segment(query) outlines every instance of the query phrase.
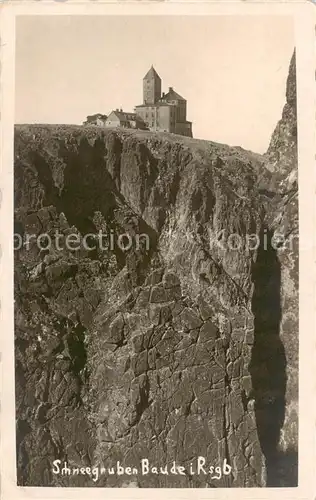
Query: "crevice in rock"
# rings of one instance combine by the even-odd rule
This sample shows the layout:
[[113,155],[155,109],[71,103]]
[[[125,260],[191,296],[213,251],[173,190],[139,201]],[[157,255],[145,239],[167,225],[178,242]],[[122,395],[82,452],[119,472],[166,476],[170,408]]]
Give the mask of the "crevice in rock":
[[78,376],[80,375],[81,371],[85,368],[87,360],[87,354],[84,339],[85,341],[85,328],[80,324],[72,329],[71,333],[68,337],[68,343],[69,353],[72,360],[72,364],[73,372]]
[[144,384],[140,386],[139,391],[139,398],[135,405],[136,415],[134,425],[138,423],[140,420],[145,410],[149,407],[152,402],[149,399],[150,385],[148,376],[146,375],[145,379]]
[[[286,361],[285,350],[280,335],[281,307],[281,278],[280,265],[276,250],[272,247],[271,240],[273,232],[266,228],[262,228],[257,259],[252,268],[252,274],[254,286],[254,291],[252,301],[252,309],[254,316],[254,342],[249,370],[252,378],[253,394],[255,401],[255,412],[259,441],[266,460],[267,474],[267,487],[279,487],[283,479],[282,475],[289,476],[289,470],[285,470],[281,464],[282,454],[279,449],[280,432],[284,422],[285,412],[285,395],[287,378],[286,373]],[[267,235],[268,244],[263,246],[264,234]]]

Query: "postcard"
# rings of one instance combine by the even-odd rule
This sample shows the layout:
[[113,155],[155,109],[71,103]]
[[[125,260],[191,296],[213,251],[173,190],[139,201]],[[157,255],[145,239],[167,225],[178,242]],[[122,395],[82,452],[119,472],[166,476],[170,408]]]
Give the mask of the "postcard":
[[160,499],[255,498],[314,499],[315,456],[314,295],[315,265],[315,37],[313,4],[306,2],[261,3],[243,2],[135,2],[85,2],[7,2],[1,9],[1,309],[2,335],[1,475],[3,498],[149,498]]

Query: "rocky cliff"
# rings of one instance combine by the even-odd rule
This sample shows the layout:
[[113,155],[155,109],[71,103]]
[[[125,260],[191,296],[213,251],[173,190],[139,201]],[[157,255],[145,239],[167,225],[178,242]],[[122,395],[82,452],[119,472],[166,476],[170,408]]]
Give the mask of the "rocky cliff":
[[[273,186],[273,173],[264,165],[273,163],[279,139],[286,143],[287,126],[279,125],[266,157],[228,146],[166,134],[67,126],[24,125],[15,127],[15,321],[18,484],[32,486],[234,487],[284,485],[291,477],[297,439],[295,424],[297,376],[296,362],[297,326],[291,307],[297,301],[293,251],[290,256],[269,245],[267,250],[252,243],[290,224],[296,206],[288,191],[281,190],[279,178]],[[124,467],[138,468],[145,457],[152,466],[183,465],[185,474],[103,474],[94,482],[89,475],[65,476],[53,473],[53,461],[59,459],[70,466],[103,467],[105,471],[119,462]],[[280,458],[291,447],[291,475],[287,461]],[[211,465],[220,467],[221,473],[203,473]],[[197,473],[198,456],[206,460],[204,468]],[[231,474],[225,474],[224,460],[231,466]],[[100,245],[99,234],[105,236],[106,244]],[[288,366],[286,360],[291,352],[293,356]]]
[[299,228],[298,213],[298,176],[297,153],[297,117],[295,52],[291,60],[286,90],[286,100],[281,119],[274,130],[268,150],[265,156],[265,164],[268,170],[272,173],[269,181],[270,191],[263,194],[262,199],[266,211],[265,224],[279,242],[276,254],[278,265],[278,275],[275,285],[278,289],[279,319],[275,325],[284,348],[284,352],[282,357],[285,370],[282,392],[284,392],[284,404],[280,405],[279,419],[282,423],[277,454],[272,457],[273,470],[271,470],[271,480],[273,484],[281,483],[282,486],[291,486],[297,479],[298,413],[298,359],[299,345],[298,341],[299,321],[299,302],[298,245]]

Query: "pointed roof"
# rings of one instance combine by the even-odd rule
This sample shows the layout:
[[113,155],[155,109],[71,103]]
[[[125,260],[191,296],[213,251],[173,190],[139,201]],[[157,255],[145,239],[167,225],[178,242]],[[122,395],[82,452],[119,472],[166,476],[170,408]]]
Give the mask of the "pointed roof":
[[180,95],[176,92],[174,91],[173,87],[169,87],[169,92],[162,97],[161,99],[170,100],[181,100],[185,101],[185,99]]
[[153,65],[152,65],[148,72],[146,74],[143,79],[146,80],[144,79],[149,79],[156,78],[160,79],[159,75],[158,74],[154,68]]

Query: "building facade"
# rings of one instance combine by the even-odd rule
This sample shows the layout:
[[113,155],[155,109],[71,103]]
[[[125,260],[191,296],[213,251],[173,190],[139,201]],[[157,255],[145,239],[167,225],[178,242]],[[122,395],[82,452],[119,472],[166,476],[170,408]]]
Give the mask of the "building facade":
[[143,79],[143,104],[136,106],[135,109],[136,114],[142,118],[149,130],[161,132],[168,132],[192,137],[192,123],[186,120],[187,106],[187,101],[170,86],[167,94],[161,92],[162,85],[160,77],[152,66]]
[[145,129],[146,127],[144,122],[140,116],[135,113],[131,113],[125,112],[121,109],[117,109],[111,112],[107,118],[105,122],[105,126],[111,128],[123,127],[124,128],[132,128]]

